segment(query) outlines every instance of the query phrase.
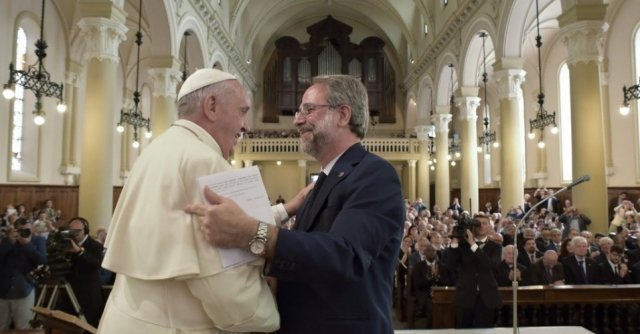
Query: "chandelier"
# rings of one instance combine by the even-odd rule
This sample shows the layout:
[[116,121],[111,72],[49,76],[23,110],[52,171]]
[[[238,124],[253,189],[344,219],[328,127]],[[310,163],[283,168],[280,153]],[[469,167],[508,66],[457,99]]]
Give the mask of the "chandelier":
[[487,102],[487,88],[488,74],[486,68],[486,54],[485,43],[488,36],[487,32],[481,32],[479,36],[482,38],[483,62],[483,70],[482,79],[484,87],[484,96],[483,100],[484,110],[484,114],[483,123],[484,127],[483,134],[479,138],[479,142],[478,151],[479,153],[484,151],[484,155],[485,159],[490,159],[490,154],[491,144],[493,143],[494,147],[498,147],[498,143],[496,140],[496,132],[490,130],[489,114],[489,110]]
[[11,62],[9,66],[9,82],[3,85],[3,96],[8,100],[15,98],[15,86],[16,84],[33,91],[36,98],[35,109],[33,112],[34,116],[34,122],[37,126],[45,123],[45,113],[43,109],[41,100],[43,96],[53,97],[58,99],[57,110],[62,113],[66,111],[67,108],[63,100],[63,83],[50,82],[50,73],[45,69],[43,60],[46,56],[46,50],[48,46],[43,36],[45,12],[45,1],[43,0],[41,8],[42,13],[40,23],[40,38],[35,42],[37,60],[35,64],[27,66],[26,69],[22,69],[22,65],[18,63],[16,68]]
[[[450,162],[451,167],[456,166],[456,160],[459,160],[461,156],[461,149],[459,136],[453,127],[453,120],[451,123],[452,130],[451,133],[451,137],[449,140],[448,155],[447,157]],[[450,73],[450,112],[453,116],[455,106],[454,83],[454,65],[449,63]]]
[[551,134],[557,134],[558,130],[555,118],[556,114],[554,110],[553,114],[548,112],[544,109],[544,100],[545,96],[543,92],[541,56],[540,48],[542,45],[542,38],[540,34],[539,13],[538,0],[536,0],[536,25],[537,29],[536,44],[538,58],[539,84],[540,91],[538,95],[538,100],[539,108],[535,118],[529,120],[530,124],[530,131],[528,135],[530,139],[535,139],[535,130],[539,130],[540,136],[538,140],[538,147],[542,149],[545,147],[544,136],[544,131],[546,127],[551,126]]
[[134,106],[131,110],[125,111],[124,108],[120,111],[120,118],[116,128],[117,132],[121,133],[125,130],[123,123],[133,126],[133,132],[134,138],[131,146],[136,149],[140,146],[138,134],[138,128],[146,128],[145,138],[151,138],[152,134],[150,127],[150,119],[143,116],[139,107],[140,99],[139,85],[140,57],[140,47],[142,43],[141,22],[142,0],[140,0],[139,5],[138,30],[136,34],[137,53],[136,74],[136,89],[133,95]]
[[636,100],[640,99],[640,76],[637,84],[630,87],[623,86],[623,103],[619,110],[621,114],[625,116],[629,114],[630,108],[630,102],[635,99]]
[[187,37],[191,35],[189,31],[185,31],[184,34],[184,41],[183,60],[183,65],[182,78],[183,82],[187,79],[188,75],[189,74],[187,70],[188,66],[187,61]]

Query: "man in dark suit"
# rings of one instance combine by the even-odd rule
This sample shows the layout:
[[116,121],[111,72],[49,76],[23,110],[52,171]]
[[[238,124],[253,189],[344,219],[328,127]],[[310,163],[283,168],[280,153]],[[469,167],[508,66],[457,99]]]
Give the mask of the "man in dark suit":
[[[83,217],[75,217],[70,220],[68,227],[73,236],[69,241],[69,245],[68,250],[72,265],[71,272],[64,277],[69,283],[84,315],[88,323],[97,328],[101,316],[103,304],[103,298],[100,280],[100,271],[103,255],[103,245],[89,236],[89,224]],[[77,314],[71,305],[67,303],[61,303],[61,308],[68,313]]]
[[552,250],[548,250],[543,254],[542,260],[538,261],[531,266],[527,272],[527,274],[523,280],[524,285],[563,285],[565,279],[562,264],[558,262],[558,254]]
[[[411,281],[410,285],[411,289],[410,295],[413,303],[413,307],[412,324],[411,328],[431,328],[432,320],[432,287],[442,285],[441,276],[441,264],[438,259],[436,250],[432,244],[426,244],[424,252],[425,259],[416,264],[411,272]],[[417,320],[419,324],[416,327]]]
[[518,264],[523,265],[527,269],[535,262],[542,257],[542,253],[538,251],[537,252],[535,240],[532,238],[526,238],[522,247],[519,251],[517,260]]
[[557,228],[552,228],[550,234],[551,238],[551,242],[546,249],[547,250],[552,250],[556,252],[558,254],[560,254],[561,250],[562,236],[562,232]]
[[322,175],[297,212],[295,230],[285,230],[260,222],[246,214],[231,200],[220,196],[206,189],[205,196],[211,205],[198,204],[187,207],[186,211],[202,217],[199,221],[208,240],[219,247],[246,247],[251,244],[252,252],[269,260],[266,274],[278,279],[276,296],[281,319],[280,333],[393,333],[392,308],[392,279],[402,235],[405,211],[399,178],[394,168],[386,161],[366,151],[360,142],[366,132],[369,121],[367,90],[359,79],[344,75],[332,75],[314,78],[313,84],[303,95],[300,110],[295,116],[294,122],[299,131],[302,150],[317,159],[322,167]]
[[487,236],[491,228],[488,215],[476,215],[474,219],[473,232],[469,229],[465,230],[466,235],[463,239],[453,238],[448,257],[448,265],[453,269],[458,268],[458,276],[454,301],[454,306],[456,310],[456,328],[486,328],[493,327],[495,322],[495,311],[502,304],[494,274],[501,261],[501,245],[488,240]]
[[565,283],[574,285],[591,284],[597,284],[599,279],[598,274],[598,267],[596,261],[587,256],[588,246],[587,240],[583,237],[577,236],[571,240],[571,248],[573,251],[573,255],[566,258],[562,261],[565,277]]
[[546,251],[551,244],[552,243],[551,236],[551,230],[550,228],[545,226],[541,228],[540,232],[540,236],[538,236],[535,240],[537,249],[542,252]]
[[624,250],[619,246],[615,245],[612,246],[608,255],[608,261],[604,263],[599,263],[599,284],[629,284],[633,282],[627,264],[622,261]]

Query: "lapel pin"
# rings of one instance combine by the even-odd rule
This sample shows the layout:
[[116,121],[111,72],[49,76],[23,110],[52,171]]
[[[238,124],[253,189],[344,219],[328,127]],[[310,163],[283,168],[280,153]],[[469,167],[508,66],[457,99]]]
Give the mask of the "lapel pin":
[[339,178],[343,177],[345,173],[344,172],[340,172],[338,175]]

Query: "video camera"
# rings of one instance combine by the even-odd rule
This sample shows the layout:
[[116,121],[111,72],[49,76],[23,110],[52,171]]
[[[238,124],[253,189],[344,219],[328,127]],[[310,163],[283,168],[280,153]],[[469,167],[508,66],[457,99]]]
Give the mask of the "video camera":
[[481,226],[481,222],[479,220],[466,216],[461,216],[458,221],[457,225],[453,226],[450,236],[452,238],[456,238],[462,243],[466,242],[466,230],[470,230],[472,233],[474,228]]
[[47,264],[39,266],[34,270],[29,273],[29,277],[33,282],[45,283],[49,281],[63,282],[65,276],[71,273],[72,268],[71,255],[68,251],[71,241],[77,234],[77,232],[70,230],[61,230],[50,234],[47,240],[46,249],[47,247]]

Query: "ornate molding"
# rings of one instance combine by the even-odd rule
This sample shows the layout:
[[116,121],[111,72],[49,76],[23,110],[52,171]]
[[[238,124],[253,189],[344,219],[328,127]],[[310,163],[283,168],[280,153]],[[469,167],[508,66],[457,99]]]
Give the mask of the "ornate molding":
[[523,91],[521,85],[525,82],[526,71],[519,69],[505,69],[494,72],[494,78],[496,79],[498,90],[498,95],[500,99],[512,99],[523,100]]
[[603,21],[581,21],[579,22],[570,24],[562,29],[563,37],[563,41],[568,50],[569,55],[568,60],[568,65],[575,65],[581,62],[587,63],[592,62],[600,63],[603,59],[604,36]]
[[460,38],[460,32],[467,23],[485,2],[480,0],[469,0],[466,4],[459,9],[456,13],[451,16],[450,23],[446,25],[446,30],[441,31],[429,48],[421,56],[416,62],[411,71],[407,76],[403,83],[404,88],[413,86],[420,77],[431,65],[435,64],[439,56],[455,38]]
[[439,133],[447,133],[449,130],[448,124],[452,119],[452,115],[448,113],[446,114],[436,114],[432,115],[431,119],[436,128],[436,132]]
[[147,70],[152,79],[153,85],[153,94],[152,92],[154,98],[159,97],[176,98],[176,92],[178,84],[181,82],[180,72],[172,68],[154,68]]
[[456,102],[459,107],[460,115],[460,119],[468,121],[476,121],[478,117],[476,111],[480,104],[481,99],[479,97],[471,96],[464,96],[456,98]]
[[[218,44],[223,50],[228,57],[229,61],[232,62],[239,74],[243,76],[245,84],[254,92],[257,88],[255,80],[244,59],[244,57],[227,31],[224,27],[218,13],[213,7],[213,2],[204,0],[189,0],[191,5],[202,20],[205,26],[208,27],[208,53],[210,57],[215,50],[215,45]],[[214,41],[218,43],[212,43]]]
[[84,39],[86,46],[84,57],[88,60],[95,58],[101,61],[108,60],[118,64],[120,58],[118,52],[119,46],[122,41],[126,40],[126,33],[128,29],[124,24],[109,19],[97,17],[82,18],[77,24],[81,30],[81,34]]

